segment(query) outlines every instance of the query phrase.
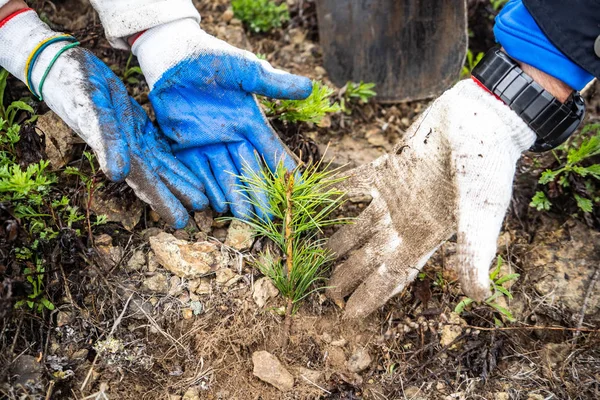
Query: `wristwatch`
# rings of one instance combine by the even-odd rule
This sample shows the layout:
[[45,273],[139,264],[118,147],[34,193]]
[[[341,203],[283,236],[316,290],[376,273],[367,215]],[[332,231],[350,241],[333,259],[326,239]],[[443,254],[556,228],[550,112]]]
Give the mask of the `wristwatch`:
[[537,139],[530,151],[541,152],[550,150],[565,142],[576,130],[582,122],[585,116],[585,103],[579,92],[575,91],[563,104],[529,76],[505,53],[501,51],[499,47],[495,47],[487,53],[472,71],[472,77],[516,112],[537,135]]

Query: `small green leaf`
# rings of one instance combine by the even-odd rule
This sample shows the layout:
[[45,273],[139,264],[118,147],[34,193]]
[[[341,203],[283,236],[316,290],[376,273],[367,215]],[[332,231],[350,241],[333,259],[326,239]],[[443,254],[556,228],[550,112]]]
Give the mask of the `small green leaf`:
[[593,204],[591,200],[580,196],[576,194],[574,194],[575,200],[576,198],[577,205],[581,210],[587,213],[588,213],[592,212],[593,208]]
[[454,311],[455,313],[460,315],[464,310],[465,308],[474,302],[474,300],[470,298],[466,298],[459,302],[458,304],[455,308]]
[[542,191],[537,191],[533,198],[531,202],[530,203],[530,207],[537,209],[539,211],[549,211],[552,205],[552,204],[546,196],[546,194]]
[[490,303],[486,303],[501,313],[507,320],[511,322],[515,322],[516,320],[510,311],[507,309],[494,302]]
[[514,280],[518,279],[520,276],[520,274],[516,273],[512,273],[514,274],[509,274],[504,276],[500,278],[495,282],[497,285],[501,285],[504,283]]

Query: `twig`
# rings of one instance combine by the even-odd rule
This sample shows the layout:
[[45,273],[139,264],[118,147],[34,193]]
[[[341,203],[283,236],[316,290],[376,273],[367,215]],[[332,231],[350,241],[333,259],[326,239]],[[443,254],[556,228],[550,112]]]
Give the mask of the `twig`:
[[597,280],[600,275],[600,268],[596,268],[596,269],[592,277],[587,290],[583,303],[581,310],[576,332],[574,334],[574,338],[578,337],[582,327],[585,316],[585,314],[591,294],[592,294]]
[[[286,198],[285,230],[286,256],[286,273],[288,281],[291,281],[291,275],[293,267],[294,258],[293,257],[293,237],[294,233],[292,224],[293,220],[293,207],[292,198],[294,186],[294,177],[293,173],[287,172],[286,175],[287,179]],[[293,305],[293,301],[291,297],[288,299],[285,313],[284,324],[281,341],[283,347],[287,347],[291,328]]]
[[333,393],[329,391],[320,386],[306,377],[307,376],[301,375],[301,377],[311,384],[319,389],[324,392],[330,395]]

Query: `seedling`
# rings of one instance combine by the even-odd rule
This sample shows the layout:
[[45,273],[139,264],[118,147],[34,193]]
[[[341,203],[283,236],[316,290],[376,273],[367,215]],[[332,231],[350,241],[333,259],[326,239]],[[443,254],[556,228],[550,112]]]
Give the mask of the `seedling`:
[[481,60],[485,55],[483,52],[479,52],[476,56],[469,48],[466,58],[465,63],[461,71],[461,78],[466,78],[470,77],[471,73],[474,68]]
[[[509,290],[504,287],[503,285],[508,282],[517,280],[521,275],[516,273],[500,276],[500,272],[504,262],[502,257],[498,255],[496,268],[490,273],[490,279],[492,283],[493,294],[489,298],[485,300],[484,304],[494,309],[500,316],[502,318],[510,322],[515,322],[516,320],[511,311],[498,303],[497,300],[502,297],[512,299],[513,297]],[[475,300],[467,297],[460,302],[455,308],[454,312],[460,315],[465,309],[467,307],[473,304],[478,304]],[[496,326],[502,326],[502,320],[496,317],[494,318]]]
[[144,74],[139,66],[130,66],[133,57],[133,53],[131,53],[128,58],[124,71],[122,78],[124,82],[131,84],[139,84],[139,79],[135,76]]
[[373,97],[378,94],[372,89],[376,86],[375,83],[365,83],[362,81],[359,83],[348,82],[345,87],[341,91],[340,102],[341,108],[347,115],[351,114],[351,110],[349,106],[354,103],[366,104]]
[[293,100],[273,101],[263,100],[261,104],[266,108],[266,112],[269,117],[274,118],[293,123],[302,122],[320,123],[327,114],[335,113],[341,110],[340,105],[334,102],[332,103],[331,98],[335,91],[320,82],[316,81],[313,84],[313,89],[311,94],[306,100]]
[[[338,170],[328,171],[329,165],[324,166],[320,163],[310,166],[302,172],[298,169],[289,172],[281,163],[274,172],[265,167],[259,172],[253,172],[248,169],[246,177],[240,177],[246,191],[242,192],[248,202],[265,215],[272,215],[271,219],[259,218],[256,214],[247,222],[254,228],[258,236],[266,237],[273,245],[271,250],[268,245],[254,264],[261,272],[270,279],[286,300],[285,316],[282,343],[286,345],[291,323],[291,319],[301,301],[310,294],[324,288],[317,285],[325,279],[323,274],[334,255],[324,248],[324,240],[320,237],[324,228],[350,222],[345,218],[336,218],[332,215],[342,204],[343,192],[334,187],[346,178],[338,176]],[[269,204],[263,204],[251,193],[265,193]]]
[[15,304],[15,308],[20,308],[26,305],[31,309],[40,313],[42,312],[44,308],[51,311],[55,309],[54,304],[49,300],[43,296],[44,292],[43,290],[44,284],[43,282],[45,270],[42,264],[42,260],[37,258],[35,269],[29,267],[24,269],[24,273],[28,282],[32,285],[33,290],[31,294],[29,294],[27,300],[20,300]]
[[290,19],[288,7],[285,1],[278,5],[277,3],[271,0],[234,0],[231,3],[235,17],[242,21],[254,32],[268,32],[274,29],[279,28]]
[[[582,212],[589,213],[593,211],[594,203],[600,202],[600,198],[596,194],[596,185],[600,178],[600,164],[592,164],[589,159],[600,154],[600,124],[592,124],[587,126],[582,130],[581,135],[592,132],[592,136],[583,140],[579,146],[574,146],[573,143],[564,145],[552,153],[561,167],[554,169],[548,169],[540,176],[539,183],[545,186],[554,185],[562,191],[570,189],[578,207]],[[540,211],[550,211],[552,204],[544,191],[538,191],[532,199],[530,206]],[[583,178],[584,190],[575,191],[570,185],[573,177]]]

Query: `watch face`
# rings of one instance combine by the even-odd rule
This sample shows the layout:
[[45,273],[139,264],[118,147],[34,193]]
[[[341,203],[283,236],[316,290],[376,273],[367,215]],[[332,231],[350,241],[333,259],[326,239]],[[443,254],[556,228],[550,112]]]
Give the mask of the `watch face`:
[[515,61],[501,51],[498,46],[488,52],[472,72],[473,77],[504,102],[523,119],[536,134],[538,138],[531,151],[546,151],[554,148],[566,141],[579,126],[583,120],[585,113],[585,103],[577,91],[563,104],[550,93],[543,88],[521,69]]

